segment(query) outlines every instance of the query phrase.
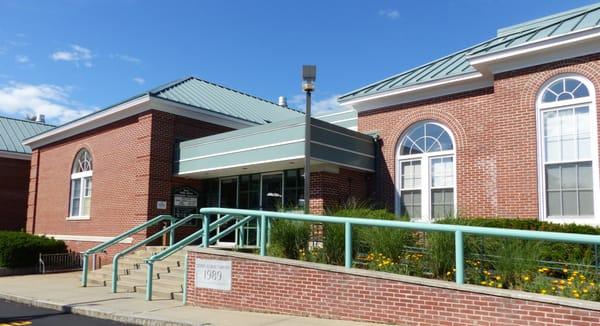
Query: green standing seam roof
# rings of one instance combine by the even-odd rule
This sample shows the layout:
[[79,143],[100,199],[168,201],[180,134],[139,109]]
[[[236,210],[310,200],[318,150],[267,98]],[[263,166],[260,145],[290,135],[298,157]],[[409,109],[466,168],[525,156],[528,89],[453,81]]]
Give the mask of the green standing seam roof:
[[147,95],[153,97],[194,107],[200,110],[208,111],[256,124],[262,124],[304,116],[304,113],[248,94],[213,83],[194,77],[187,77],[163,85],[114,104],[84,116],[78,118],[59,126],[60,127],[69,125],[77,121],[93,116],[127,102]]
[[23,140],[54,128],[54,126],[36,122],[6,117],[0,117],[0,151],[3,151],[24,154],[31,154],[31,150],[29,147],[22,144]]
[[204,109],[258,124],[262,124],[290,119],[303,116],[303,113],[245,93],[203,80],[194,77],[190,77],[185,79],[172,83],[150,92],[151,96]]
[[486,54],[507,49],[532,42],[569,33],[600,26],[600,4],[594,4],[527,22],[500,29],[497,36],[489,40],[404,72],[360,88],[340,96],[337,100],[344,101],[408,87],[428,82],[440,80],[475,72],[477,70],[469,64],[468,57],[474,55]]

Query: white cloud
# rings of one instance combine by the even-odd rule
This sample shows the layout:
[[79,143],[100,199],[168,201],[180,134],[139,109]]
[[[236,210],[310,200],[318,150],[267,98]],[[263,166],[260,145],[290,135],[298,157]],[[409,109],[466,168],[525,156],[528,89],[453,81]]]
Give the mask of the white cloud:
[[[312,100],[311,111],[312,115],[320,115],[341,110],[342,108],[337,101],[337,97],[340,95],[333,95],[324,99],[316,100]],[[291,97],[288,101],[290,107],[303,111],[304,111],[306,106],[305,95],[303,94],[299,94]]]
[[71,45],[71,51],[58,51],[51,54],[50,58],[55,61],[61,61],[74,62],[78,66],[82,64],[87,67],[92,67],[93,65],[91,61],[94,56],[93,55],[91,50],[86,48],[79,45]]
[[110,57],[112,59],[118,59],[123,61],[132,63],[136,64],[140,64],[142,61],[141,59],[129,55],[123,54],[111,54]]
[[6,85],[0,85],[0,112],[6,114],[20,118],[24,118],[28,114],[33,114],[37,113],[44,114],[49,122],[54,123],[63,123],[77,118],[83,115],[91,113],[93,110],[89,108],[76,108],[76,103],[70,99],[70,88],[47,84],[40,84],[36,85],[16,82],[11,82]]
[[400,17],[398,16],[400,15],[398,10],[386,9],[384,9],[379,11],[379,15],[387,18],[393,20],[394,20]]
[[133,77],[133,81],[138,84],[141,85],[145,84],[145,82],[146,82],[144,78],[139,77],[135,77],[134,79]]
[[28,56],[24,55],[16,55],[15,58],[16,62],[22,64],[26,64],[30,62],[30,60]]

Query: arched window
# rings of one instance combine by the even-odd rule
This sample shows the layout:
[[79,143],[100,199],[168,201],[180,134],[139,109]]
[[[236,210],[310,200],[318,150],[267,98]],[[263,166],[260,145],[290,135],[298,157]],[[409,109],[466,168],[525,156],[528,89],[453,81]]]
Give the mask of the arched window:
[[72,167],[70,201],[70,218],[89,218],[90,213],[90,209],[92,189],[92,158],[87,149],[81,149],[76,156]]
[[560,76],[548,82],[546,86],[542,88],[537,100],[539,145],[540,205],[541,218],[546,219],[556,218],[567,221],[580,218],[593,218],[595,213],[598,209],[598,168],[596,113],[593,86],[589,80],[577,75]]
[[414,125],[404,134],[397,151],[397,175],[396,179],[397,195],[396,210],[397,214],[406,215],[413,220],[431,220],[435,218],[447,217],[455,215],[455,157],[453,140],[450,132],[441,124],[425,120]]

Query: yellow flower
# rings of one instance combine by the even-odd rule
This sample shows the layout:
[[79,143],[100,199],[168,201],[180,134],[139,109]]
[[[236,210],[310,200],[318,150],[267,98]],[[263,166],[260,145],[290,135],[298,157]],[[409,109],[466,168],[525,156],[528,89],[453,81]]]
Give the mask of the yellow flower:
[[564,272],[562,273],[567,273],[569,270],[566,268],[565,267],[562,271]]
[[502,288],[502,284],[498,284],[497,287],[498,288]]
[[546,294],[547,291],[544,289],[543,289],[539,292],[542,294]]
[[565,281],[561,279],[559,282],[562,286],[563,285],[565,284]]
[[494,278],[498,281],[502,280],[501,279],[501,276],[497,276]]
[[448,271],[446,274],[447,276],[451,275],[451,272]]
[[529,276],[525,275],[524,277],[523,275],[523,280],[525,281],[529,281]]
[[481,281],[480,284],[482,285],[486,285],[487,282],[485,281]]
[[588,293],[588,289],[583,288],[585,289],[581,290],[584,292],[582,293]]
[[579,298],[580,297],[579,293],[575,293],[572,295],[576,298]]

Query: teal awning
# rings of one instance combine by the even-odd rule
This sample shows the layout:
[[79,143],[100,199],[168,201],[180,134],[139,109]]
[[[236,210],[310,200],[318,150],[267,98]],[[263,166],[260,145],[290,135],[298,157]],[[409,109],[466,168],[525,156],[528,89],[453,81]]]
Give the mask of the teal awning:
[[[304,167],[304,134],[305,122],[303,117],[243,129],[191,140],[179,143],[175,153],[175,175],[194,178],[207,178],[222,176],[271,171]],[[373,172],[375,155],[373,138],[364,134],[312,118],[311,123],[311,164],[329,164],[367,172]]]

